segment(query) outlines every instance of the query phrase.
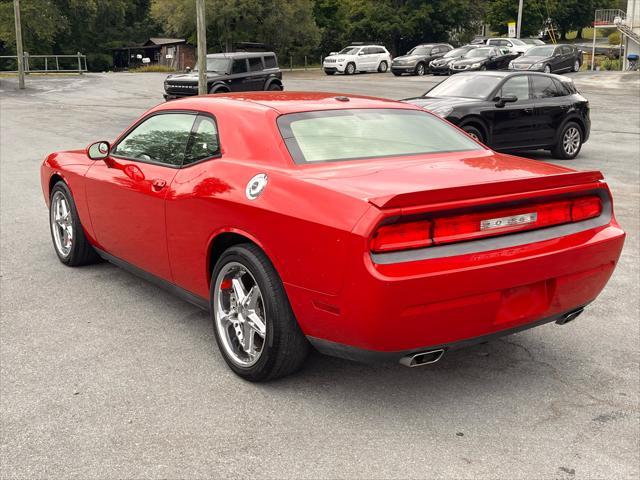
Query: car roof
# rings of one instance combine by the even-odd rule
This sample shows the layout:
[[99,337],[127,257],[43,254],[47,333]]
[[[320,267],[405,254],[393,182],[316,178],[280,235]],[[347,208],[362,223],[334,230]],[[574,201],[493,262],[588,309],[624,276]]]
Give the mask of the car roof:
[[272,55],[276,56],[274,52],[229,52],[226,53],[207,54],[207,58],[243,58],[256,57],[268,55]]
[[297,113],[311,111],[368,108],[393,109],[421,109],[398,101],[367,96],[325,92],[238,92],[188,97],[161,104],[153,110],[190,109],[200,111],[206,111],[215,106],[223,106],[238,109],[256,110],[254,109],[273,110],[281,114]]
[[500,71],[496,70],[494,71],[483,71],[461,72],[456,74],[455,77],[462,76],[491,76],[495,77],[506,78],[512,76],[527,74],[527,75],[544,76],[551,77],[556,79],[560,81],[569,82],[574,82],[571,78],[565,76],[553,74],[548,74],[543,72],[529,71]]
[[372,47],[376,47],[387,48],[383,46],[385,45],[375,44],[351,44],[344,48],[355,48]]

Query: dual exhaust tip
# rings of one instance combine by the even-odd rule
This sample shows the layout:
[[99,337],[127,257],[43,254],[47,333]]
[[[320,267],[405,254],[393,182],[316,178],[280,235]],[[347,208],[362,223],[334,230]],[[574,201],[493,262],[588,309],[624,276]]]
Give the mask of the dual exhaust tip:
[[[436,363],[444,357],[445,349],[435,349],[403,356],[400,360],[400,364],[412,368]],[[556,321],[556,324],[560,325],[564,325],[576,319],[584,311],[584,307],[582,307],[565,314]]]

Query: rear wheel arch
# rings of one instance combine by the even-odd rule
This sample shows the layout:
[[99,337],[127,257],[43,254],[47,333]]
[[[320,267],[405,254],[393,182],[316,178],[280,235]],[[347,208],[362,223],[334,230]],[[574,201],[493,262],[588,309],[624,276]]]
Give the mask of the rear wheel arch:
[[284,90],[282,82],[278,79],[271,79],[266,82],[264,86],[264,90],[269,90],[272,86],[276,85],[278,86],[280,90]]
[[571,115],[564,120],[560,125],[557,130],[556,137],[556,142],[560,140],[560,136],[564,128],[568,123],[572,122],[577,124],[580,129],[583,143],[586,135],[586,127],[584,123],[581,118],[577,115]]

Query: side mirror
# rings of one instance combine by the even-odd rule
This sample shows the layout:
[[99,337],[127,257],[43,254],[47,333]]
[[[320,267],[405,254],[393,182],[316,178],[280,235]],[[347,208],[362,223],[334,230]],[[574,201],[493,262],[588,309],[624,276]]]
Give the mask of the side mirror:
[[496,101],[496,107],[501,108],[502,108],[508,103],[513,103],[518,101],[518,97],[512,94],[508,94],[510,95],[505,95],[501,97],[496,97],[495,96],[494,101]]
[[86,153],[89,158],[93,160],[104,160],[109,155],[110,151],[110,146],[109,142],[105,141],[100,141],[92,144],[87,147]]
[[361,52],[358,52],[359,57],[360,56],[365,54],[364,51],[359,51]]

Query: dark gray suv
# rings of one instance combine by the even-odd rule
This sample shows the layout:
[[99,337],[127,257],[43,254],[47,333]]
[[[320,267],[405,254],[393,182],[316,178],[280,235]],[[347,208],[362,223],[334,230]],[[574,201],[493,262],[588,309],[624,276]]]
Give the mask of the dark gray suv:
[[[272,52],[235,52],[207,55],[207,85],[209,94],[220,93],[267,90],[278,91],[283,89],[281,69],[279,69],[276,55]],[[195,70],[184,74],[169,75],[164,83],[165,101],[198,94],[198,72]]]
[[394,58],[391,66],[391,70],[394,75],[398,76],[404,73],[421,76],[429,71],[429,65],[432,60],[440,58],[454,48],[448,44],[422,44],[413,48],[405,55]]

